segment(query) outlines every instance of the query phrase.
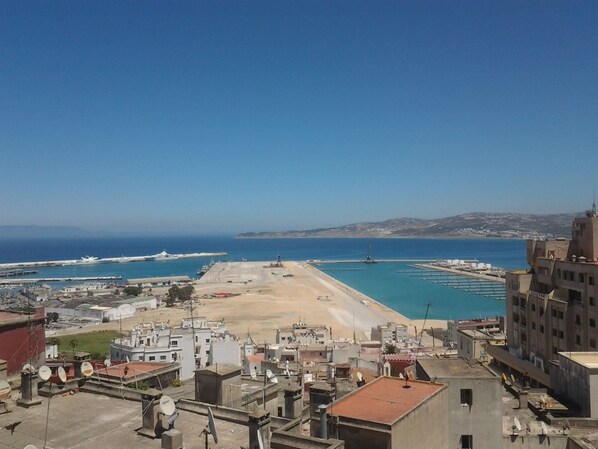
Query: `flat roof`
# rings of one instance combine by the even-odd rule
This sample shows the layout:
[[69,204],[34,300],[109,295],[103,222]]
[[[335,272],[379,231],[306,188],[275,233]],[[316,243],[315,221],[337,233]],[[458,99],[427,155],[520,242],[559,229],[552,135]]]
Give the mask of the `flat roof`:
[[434,376],[438,378],[496,378],[495,375],[482,365],[474,361],[469,362],[461,358],[431,358],[419,360],[417,362],[430,378]]
[[445,385],[419,381],[407,381],[409,388],[405,388],[406,382],[402,379],[391,377],[380,377],[339,400],[328,407],[327,412],[332,415],[353,419],[389,425],[393,424],[421,404],[428,400],[446,387]]
[[[149,373],[173,366],[172,363],[156,362],[151,362],[134,361],[125,363],[99,369],[99,373],[104,375],[113,376],[126,379],[133,378],[142,374]],[[127,373],[125,376],[125,369],[127,369]]]
[[593,369],[598,367],[598,352],[559,352],[558,354],[562,357],[569,359],[587,368]]
[[214,375],[225,376],[236,372],[240,372],[242,369],[242,367],[228,363],[219,363],[200,369],[196,371],[202,374]]
[[129,284],[140,284],[153,283],[176,282],[191,282],[191,278],[188,276],[173,276],[171,277],[157,277],[130,279],[126,282]]

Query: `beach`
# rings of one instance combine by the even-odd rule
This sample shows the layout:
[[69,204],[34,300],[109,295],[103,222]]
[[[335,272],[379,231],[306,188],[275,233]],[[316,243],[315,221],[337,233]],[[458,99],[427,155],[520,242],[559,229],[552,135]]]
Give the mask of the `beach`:
[[[242,339],[250,334],[254,341],[274,341],[277,327],[285,327],[300,322],[327,326],[332,329],[332,339],[352,339],[355,334],[356,340],[369,340],[372,326],[393,322],[408,326],[408,333],[415,336],[415,331],[421,332],[423,320],[411,320],[353,289],[304,262],[286,262],[279,267],[266,262],[223,262],[214,264],[202,278],[193,282],[196,300],[193,312],[194,316],[204,316],[211,320],[223,320],[230,332]],[[122,326],[123,331],[128,331],[138,323],[156,321],[166,322],[173,326],[192,313],[189,306],[178,305],[174,307],[140,312],[134,317],[117,322],[98,324],[93,330],[117,330]],[[446,320],[426,320],[426,328],[446,328]],[[153,289],[154,295],[165,295],[167,287]],[[424,332],[422,343],[432,345],[432,339]],[[234,295],[227,297],[211,297],[217,292]],[[88,332],[91,328],[84,328],[71,333]]]

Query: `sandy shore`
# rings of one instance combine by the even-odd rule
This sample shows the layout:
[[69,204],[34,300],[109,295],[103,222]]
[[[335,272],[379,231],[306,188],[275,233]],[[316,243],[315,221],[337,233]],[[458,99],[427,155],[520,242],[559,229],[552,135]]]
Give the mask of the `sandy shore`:
[[[421,332],[422,320],[411,320],[338,281],[303,262],[285,262],[283,267],[271,267],[266,262],[225,262],[216,264],[199,280],[194,282],[195,296],[199,302],[194,311],[194,316],[205,316],[211,320],[224,320],[229,330],[243,339],[249,332],[255,341],[274,341],[276,328],[284,326],[289,326],[300,321],[310,324],[323,324],[332,329],[333,338],[352,338],[354,331],[357,340],[369,340],[372,326],[393,322],[407,325],[410,334],[415,335],[415,330]],[[139,313],[134,317],[122,321],[123,330],[129,330],[139,322],[161,321],[176,325],[181,319],[190,315],[189,307],[178,306]],[[118,330],[121,324],[114,322],[94,326],[92,330]],[[232,293],[239,295],[227,298],[203,298],[203,296],[218,292]],[[436,327],[446,328],[446,321],[427,320],[425,328]],[[432,345],[431,338],[424,334],[423,343]],[[154,294],[165,294],[167,288],[155,289]],[[89,332],[89,327],[74,332]],[[328,297],[327,301],[319,300],[318,297]]]

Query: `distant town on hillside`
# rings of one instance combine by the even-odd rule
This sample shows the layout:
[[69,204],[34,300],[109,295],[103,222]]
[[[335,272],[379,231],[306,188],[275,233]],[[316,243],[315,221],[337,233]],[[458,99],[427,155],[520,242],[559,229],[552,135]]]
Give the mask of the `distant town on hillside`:
[[238,238],[311,238],[342,237],[347,238],[372,237],[457,238],[495,238],[526,239],[530,238],[543,239],[570,236],[572,219],[582,214],[569,213],[557,214],[486,213],[469,213],[454,216],[435,219],[395,218],[380,222],[364,222],[328,228],[267,232],[248,232],[240,234]]

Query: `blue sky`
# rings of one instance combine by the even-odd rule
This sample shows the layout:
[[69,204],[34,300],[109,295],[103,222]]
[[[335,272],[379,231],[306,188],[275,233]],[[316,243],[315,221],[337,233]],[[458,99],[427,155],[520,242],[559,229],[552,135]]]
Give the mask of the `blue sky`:
[[95,230],[172,231],[206,233],[311,228],[403,216],[429,218],[474,211],[547,213],[580,211],[588,208],[598,183],[598,2],[508,1],[305,1],[255,1],[173,2],[93,1],[0,2],[0,225],[72,225]]

